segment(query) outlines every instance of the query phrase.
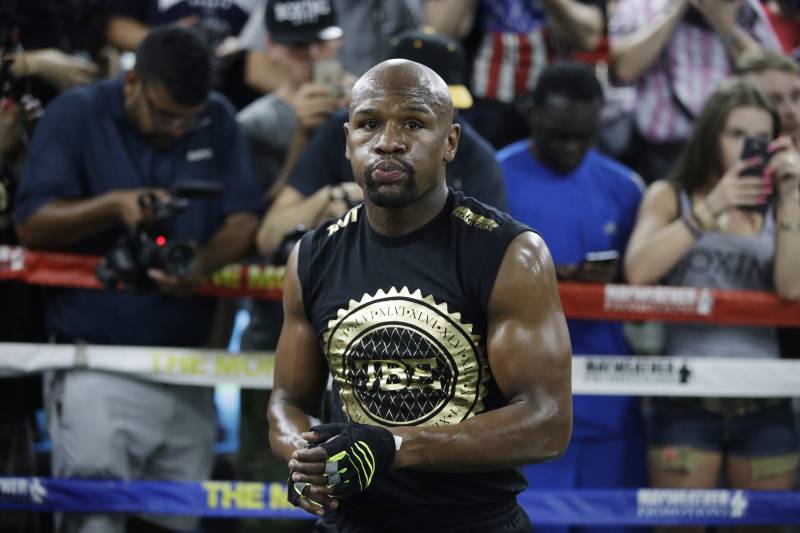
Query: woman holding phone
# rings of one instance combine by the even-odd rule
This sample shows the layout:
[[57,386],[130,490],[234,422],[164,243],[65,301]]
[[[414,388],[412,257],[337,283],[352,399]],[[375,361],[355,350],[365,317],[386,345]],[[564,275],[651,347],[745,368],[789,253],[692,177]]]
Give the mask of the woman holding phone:
[[[779,137],[779,117],[770,101],[753,87],[739,80],[724,84],[710,98],[695,123],[692,136],[669,179],[653,183],[645,193],[623,263],[629,283],[769,291],[800,300],[800,158],[788,137]],[[731,486],[739,488],[786,490],[792,486],[798,462],[798,444],[789,399],[653,398],[648,464],[652,485],[660,487],[715,488],[722,467]],[[667,325],[665,354],[677,356],[757,357],[774,358],[780,356],[774,328],[675,323]],[[746,139],[765,139],[763,154],[746,155],[760,144]]]

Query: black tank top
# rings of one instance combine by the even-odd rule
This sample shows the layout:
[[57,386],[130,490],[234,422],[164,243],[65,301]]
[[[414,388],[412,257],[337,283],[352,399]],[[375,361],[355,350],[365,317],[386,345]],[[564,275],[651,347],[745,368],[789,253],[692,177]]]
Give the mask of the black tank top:
[[[507,404],[491,374],[486,353],[487,311],[489,297],[505,251],[514,237],[530,229],[499,211],[451,189],[443,210],[422,228],[396,239],[380,235],[369,226],[363,204],[304,236],[299,250],[298,271],[306,313],[320,340],[345,417],[354,422],[388,427],[451,425]],[[386,531],[394,524],[400,529],[448,529],[461,524],[467,526],[508,513],[515,507],[515,495],[527,486],[523,475],[516,469],[474,474],[449,474],[402,469],[385,473],[369,490],[343,505],[340,513],[359,524],[371,524]]]

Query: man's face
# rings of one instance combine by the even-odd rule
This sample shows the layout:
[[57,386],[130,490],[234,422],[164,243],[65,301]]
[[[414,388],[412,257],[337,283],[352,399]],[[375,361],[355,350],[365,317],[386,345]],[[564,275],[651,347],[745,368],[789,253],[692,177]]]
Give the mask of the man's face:
[[325,41],[317,41],[294,45],[288,45],[269,42],[268,49],[270,57],[277,63],[283,67],[290,82],[296,86],[311,82],[313,73],[313,65],[315,61],[336,59],[341,43],[341,38]]
[[371,86],[355,94],[349,120],[345,125],[347,139],[346,154],[351,163],[355,179],[364,190],[367,200],[380,207],[406,207],[443,183],[445,164],[455,156],[460,130],[459,126],[453,124],[439,102],[411,76],[396,76],[389,79],[379,79]]
[[531,129],[534,142],[534,154],[539,162],[560,174],[568,174],[575,170],[582,162],[587,152],[595,142],[600,122],[601,101],[586,102],[572,100],[560,95],[549,95],[541,106],[534,107],[531,117]]
[[796,145],[800,145],[800,77],[792,73],[779,70],[767,70],[757,73],[751,73],[748,77],[763,93],[770,97],[777,109],[781,119],[782,133],[791,136]]
[[126,112],[129,118],[155,148],[164,149],[170,146],[196,125],[200,113],[204,110],[206,103],[193,106],[182,105],[175,102],[164,85],[158,82],[148,84],[144,83],[132,72],[126,77],[124,91]]

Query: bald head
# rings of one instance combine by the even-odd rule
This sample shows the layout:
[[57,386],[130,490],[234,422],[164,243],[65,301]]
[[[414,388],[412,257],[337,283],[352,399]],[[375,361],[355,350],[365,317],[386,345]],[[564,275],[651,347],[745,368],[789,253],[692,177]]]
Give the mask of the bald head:
[[362,76],[353,87],[349,119],[344,125],[346,133],[346,157],[350,160],[355,178],[364,188],[367,203],[384,208],[403,208],[413,205],[418,201],[443,200],[446,196],[445,167],[455,156],[460,136],[460,126],[453,122],[453,106],[447,84],[430,68],[411,61],[396,59],[380,63]]
[[365,100],[389,94],[406,94],[411,101],[415,101],[431,106],[438,116],[445,118],[451,123],[453,116],[453,103],[447,85],[442,78],[431,69],[421,64],[412,61],[401,59],[392,59],[379,63],[359,78],[353,87],[350,107],[351,111]]

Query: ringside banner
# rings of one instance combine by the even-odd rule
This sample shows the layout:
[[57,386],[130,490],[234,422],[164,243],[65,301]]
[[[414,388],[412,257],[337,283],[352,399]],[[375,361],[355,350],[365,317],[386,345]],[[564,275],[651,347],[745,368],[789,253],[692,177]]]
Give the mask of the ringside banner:
[[[602,320],[647,320],[747,325],[800,326],[800,303],[786,300],[768,292],[718,290],[687,287],[636,286],[611,284],[560,282],[559,293],[566,318]],[[95,274],[95,269],[101,258],[94,256],[34,251],[12,246],[0,245],[0,280],[17,279],[30,284],[98,289],[102,287]],[[285,267],[260,264],[231,264],[216,272],[196,290],[200,294],[223,297],[248,297],[277,300],[281,298]]]
[[[291,506],[286,499],[286,489],[284,484],[233,481],[177,482],[135,481],[130,482],[93,480],[29,478],[0,478],[0,510],[20,510],[86,512],[110,512],[194,515],[234,518],[242,517],[314,519],[312,515]],[[517,497],[534,524],[612,525],[709,524],[800,524],[800,492],[705,490],[628,489],[620,490],[540,490],[528,489]]]
[[[800,390],[800,360],[774,360],[709,357],[608,356],[574,356],[572,360],[573,393],[601,395],[750,397],[794,397]],[[86,369],[123,373],[142,379],[167,383],[204,386],[213,386],[220,383],[234,383],[246,388],[271,389],[275,355],[271,352],[230,353],[223,351],[174,348],[0,343],[0,377],[16,374],[37,372],[49,369]]]

